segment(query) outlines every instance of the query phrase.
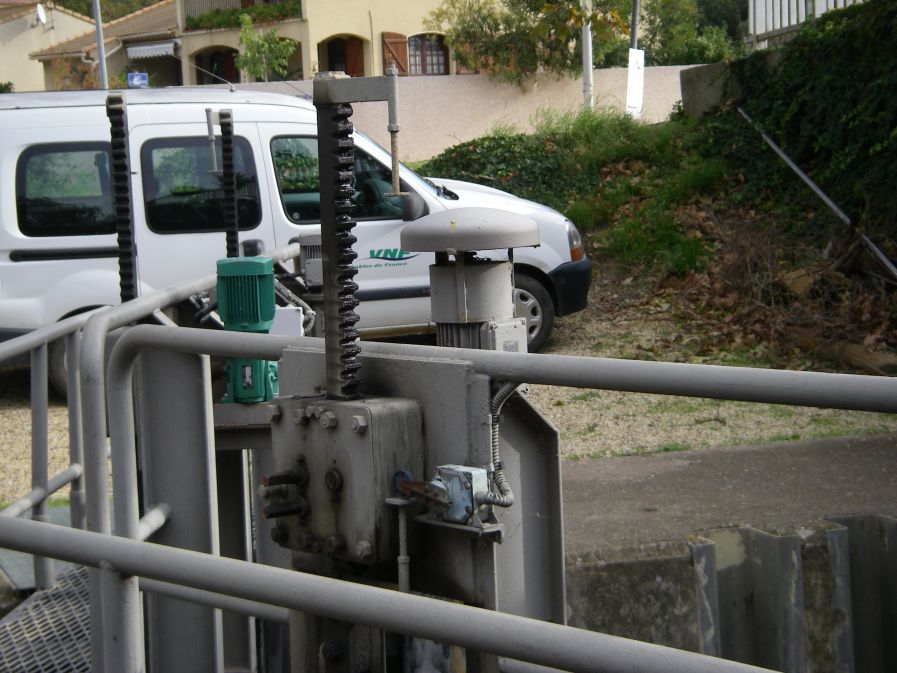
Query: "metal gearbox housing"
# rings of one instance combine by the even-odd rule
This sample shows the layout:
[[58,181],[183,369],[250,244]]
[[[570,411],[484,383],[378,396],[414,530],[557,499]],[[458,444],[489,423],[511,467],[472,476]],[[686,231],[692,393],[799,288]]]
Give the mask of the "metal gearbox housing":
[[333,562],[345,561],[369,565],[384,563],[394,564],[397,545],[395,513],[384,502],[394,495],[394,477],[398,474],[421,474],[423,470],[424,441],[421,409],[416,401],[398,398],[371,398],[340,402],[321,398],[294,398],[281,400],[283,421],[272,429],[276,472],[267,476],[260,491],[268,519],[277,519],[274,535],[278,543],[294,551],[294,565],[311,570],[321,569],[321,555]]

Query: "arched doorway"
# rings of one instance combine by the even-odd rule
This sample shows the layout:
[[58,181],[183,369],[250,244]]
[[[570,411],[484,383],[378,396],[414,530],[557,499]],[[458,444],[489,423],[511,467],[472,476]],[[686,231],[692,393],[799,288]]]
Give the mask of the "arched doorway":
[[196,53],[193,58],[193,62],[197,68],[196,73],[196,83],[201,84],[220,84],[222,79],[230,83],[240,82],[240,75],[234,60],[238,53],[234,48],[220,46],[216,46],[208,48]]
[[319,45],[319,60],[321,64],[321,70],[342,71],[354,77],[361,77],[365,74],[364,51],[364,42],[358,37],[335,37]]

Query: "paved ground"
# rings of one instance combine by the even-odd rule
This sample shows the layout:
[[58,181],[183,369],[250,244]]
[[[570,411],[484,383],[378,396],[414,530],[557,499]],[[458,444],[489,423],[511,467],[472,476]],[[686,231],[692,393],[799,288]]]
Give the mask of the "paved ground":
[[568,462],[564,466],[565,537],[568,555],[595,552],[598,556],[612,548],[633,547],[656,542],[684,542],[690,534],[712,528],[740,525],[790,532],[826,516],[859,513],[879,513],[897,516],[897,433],[877,436],[803,441]]

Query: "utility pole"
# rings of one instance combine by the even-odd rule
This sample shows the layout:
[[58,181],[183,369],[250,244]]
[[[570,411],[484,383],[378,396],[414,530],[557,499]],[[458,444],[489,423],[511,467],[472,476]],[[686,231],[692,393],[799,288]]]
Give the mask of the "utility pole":
[[633,0],[630,33],[630,44],[628,66],[626,110],[628,114],[637,119],[641,117],[643,104],[644,88],[644,51],[637,48],[638,40],[637,36],[639,13],[639,0]]
[[92,0],[92,6],[96,30],[97,52],[97,59],[99,68],[100,84],[102,89],[109,90],[108,82],[102,20],[99,0]]
[[[583,108],[586,110],[592,110],[594,100],[593,93],[593,51],[591,25],[591,21],[585,21],[582,28],[583,81]],[[582,0],[581,6],[582,10],[585,15],[590,15],[592,10],[592,0]]]

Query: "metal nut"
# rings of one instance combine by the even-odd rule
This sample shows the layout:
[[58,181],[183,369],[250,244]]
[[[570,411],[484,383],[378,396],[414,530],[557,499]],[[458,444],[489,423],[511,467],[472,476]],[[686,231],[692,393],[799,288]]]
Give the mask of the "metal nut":
[[338,422],[338,418],[333,412],[329,411],[324,411],[320,416],[319,420],[322,427],[327,428],[333,428],[337,426]]
[[325,474],[324,480],[326,488],[333,493],[338,493],[343,488],[343,478],[341,473],[338,468],[332,467]]
[[362,434],[367,430],[368,425],[368,421],[364,416],[360,415],[354,415],[352,418],[352,423],[351,427],[353,431],[357,433]]
[[296,424],[305,424],[308,422],[308,418],[306,415],[306,408],[300,407],[293,410],[292,413],[293,422]]

